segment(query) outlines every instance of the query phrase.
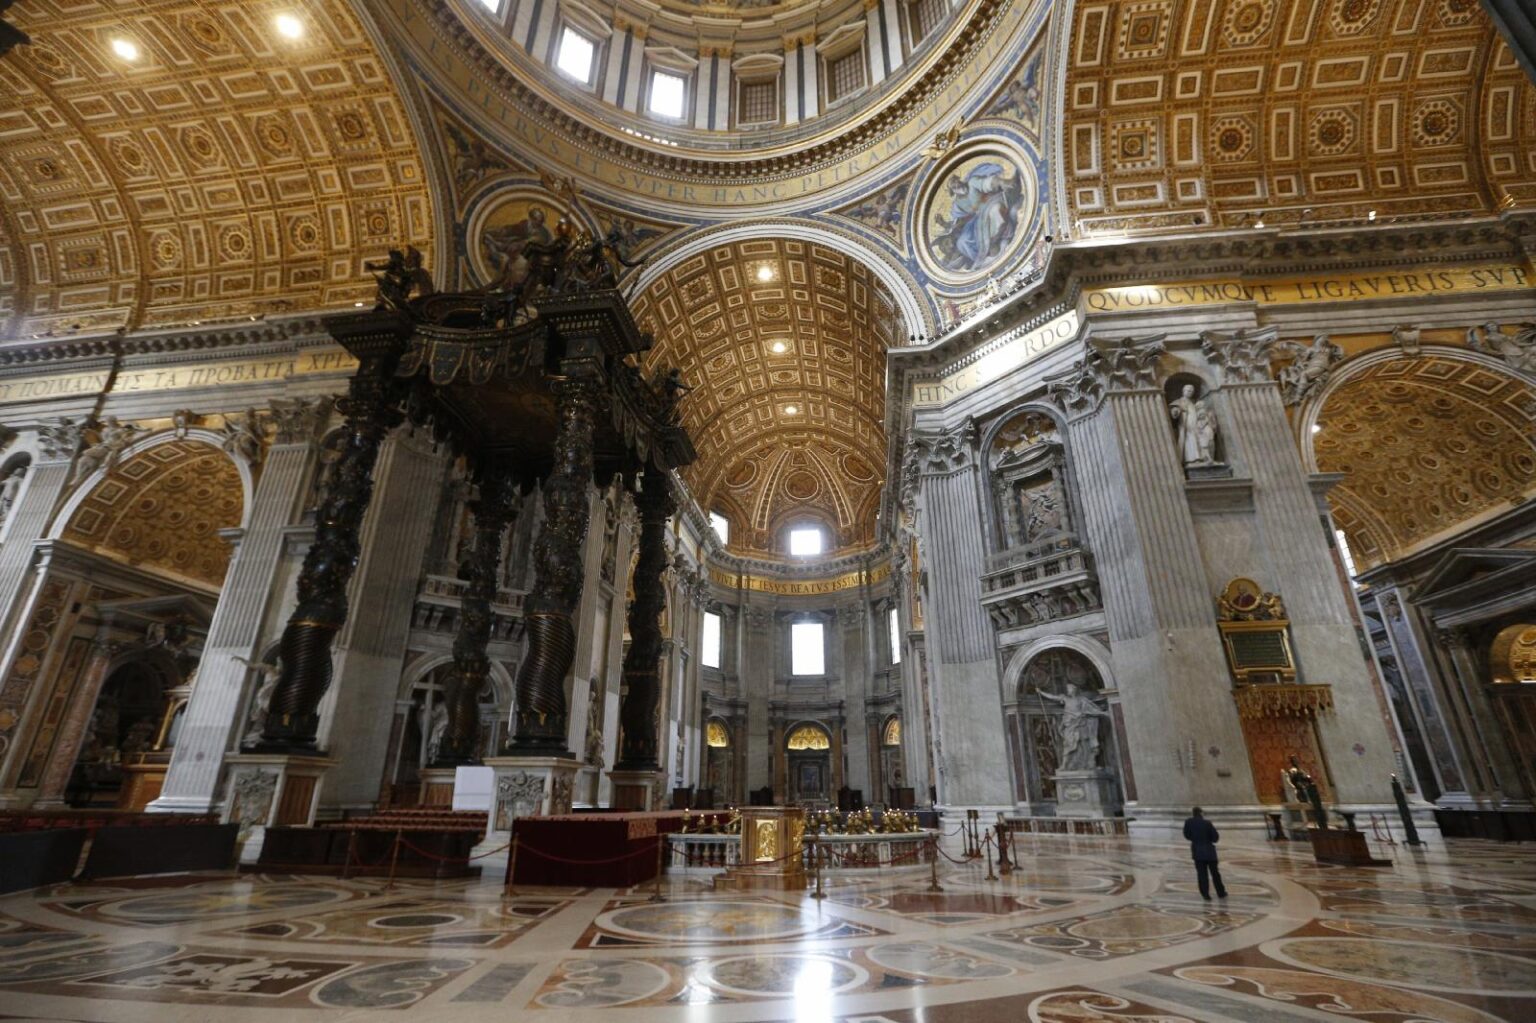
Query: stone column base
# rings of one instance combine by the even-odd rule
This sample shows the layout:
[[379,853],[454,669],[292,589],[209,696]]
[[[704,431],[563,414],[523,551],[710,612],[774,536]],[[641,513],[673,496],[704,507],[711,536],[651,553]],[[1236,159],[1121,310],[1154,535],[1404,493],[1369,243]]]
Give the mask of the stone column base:
[[477,853],[493,849],[510,841],[512,823],[516,818],[570,813],[573,783],[581,762],[570,758],[529,756],[486,757],[482,763],[495,772],[495,788],[484,841],[475,849]]
[[666,773],[658,770],[621,770],[615,769],[608,772],[612,790],[610,807],[617,810],[646,811],[665,809]]
[[313,826],[325,774],[334,766],[335,761],[327,757],[292,754],[241,753],[227,756],[229,780],[222,821],[240,824],[238,840],[241,863],[257,862],[268,826]]
[[1114,816],[1120,808],[1114,801],[1114,789],[1112,776],[1103,769],[1060,770],[1055,775],[1057,799],[1056,816],[1085,818]]

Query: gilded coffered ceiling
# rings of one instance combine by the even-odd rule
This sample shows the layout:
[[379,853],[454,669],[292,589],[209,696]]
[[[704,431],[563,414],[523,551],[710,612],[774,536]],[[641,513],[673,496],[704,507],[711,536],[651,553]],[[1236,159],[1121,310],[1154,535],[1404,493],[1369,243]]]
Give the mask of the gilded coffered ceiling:
[[0,61],[0,307],[0,337],[83,329],[156,326],[352,304],[372,291],[360,263],[405,240],[425,249],[431,240],[431,204],[420,153],[389,65],[346,0],[236,2],[232,0],[34,0],[11,9],[10,18],[33,38]]
[[633,303],[637,321],[658,338],[647,366],[677,365],[694,389],[684,400],[681,413],[701,456],[684,474],[700,506],[723,512],[731,521],[732,546],[764,552],[781,551],[783,527],[798,517],[812,517],[829,527],[838,548],[871,544],[884,464],[885,351],[891,342],[896,315],[890,294],[864,265],[830,248],[804,241],[766,238],[725,244],[679,262],[650,284]]
[[1392,359],[1370,366],[1350,377],[1328,396],[1316,424],[1321,428],[1312,439],[1319,471],[1347,474],[1329,496],[1336,522],[1345,532],[1359,568],[1364,569],[1405,555],[1418,545],[1471,520],[1536,492],[1536,392],[1513,377],[1462,359],[1424,357]]
[[182,439],[155,446],[119,464],[100,482],[77,508],[62,539],[132,565],[217,587],[223,582],[231,550],[218,531],[240,525],[244,495],[239,472],[228,455],[204,443]]
[[1536,92],[1475,0],[1322,0],[1304,4],[1270,0],[1128,0],[1114,3],[1080,3],[1076,8],[1065,92],[1066,193],[1073,222],[1083,232],[1286,224],[1366,220],[1373,209],[1380,218],[1486,213],[1508,202],[1536,199]]

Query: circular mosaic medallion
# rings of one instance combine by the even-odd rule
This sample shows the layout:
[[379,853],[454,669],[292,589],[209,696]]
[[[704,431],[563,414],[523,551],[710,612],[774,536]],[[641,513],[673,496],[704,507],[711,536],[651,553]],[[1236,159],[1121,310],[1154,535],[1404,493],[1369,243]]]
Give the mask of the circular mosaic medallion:
[[547,193],[536,188],[502,190],[481,203],[469,218],[465,247],[472,272],[478,283],[484,285],[521,278],[520,270],[525,264],[524,250],[531,244],[547,244],[555,239],[558,222],[571,214],[566,207]]
[[962,284],[1010,272],[1018,254],[1039,230],[1038,189],[1035,164],[1020,146],[1002,139],[983,139],[962,147],[940,165],[930,177],[920,207],[917,252],[924,267],[934,278],[950,284]]
[[1438,992],[1536,996],[1536,962],[1502,953],[1414,942],[1331,937],[1282,939],[1262,944],[1263,953],[1289,965],[1362,981],[1399,985]]
[[867,972],[850,963],[828,957],[789,955],[766,955],[762,956],[744,956],[721,960],[710,965],[705,979],[710,985],[732,993],[775,996],[786,995],[816,997],[838,993],[859,985],[867,978]]
[[635,937],[676,941],[698,941],[717,942],[781,940],[812,933],[823,926],[814,913],[788,906],[743,902],[704,902],[640,906],[616,910],[599,916],[596,923],[605,930]]

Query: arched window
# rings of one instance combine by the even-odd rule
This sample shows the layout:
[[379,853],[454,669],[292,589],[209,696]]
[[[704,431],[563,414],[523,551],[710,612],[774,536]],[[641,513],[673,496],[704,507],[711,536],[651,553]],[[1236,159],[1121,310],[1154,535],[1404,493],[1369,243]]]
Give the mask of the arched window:
[[899,717],[892,716],[886,723],[882,733],[881,745],[889,747],[893,747],[901,745],[901,723]]
[[717,720],[711,720],[707,723],[706,732],[706,743],[711,748],[728,748],[730,744],[729,732],[724,722]]

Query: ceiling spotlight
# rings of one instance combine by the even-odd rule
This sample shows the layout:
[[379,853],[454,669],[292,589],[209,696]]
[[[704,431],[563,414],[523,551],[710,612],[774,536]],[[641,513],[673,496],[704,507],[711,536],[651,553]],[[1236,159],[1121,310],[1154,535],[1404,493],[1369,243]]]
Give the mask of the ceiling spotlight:
[[773,280],[775,276],[775,271],[771,264],[765,264],[759,266],[756,273],[757,280],[760,282],[768,282]]
[[786,415],[796,415],[800,412],[798,406],[792,404],[784,406],[783,410]]
[[1368,222],[1374,222],[1377,218],[1377,211],[1373,209],[1367,212],[1367,218]]
[[1252,225],[1256,229],[1261,229],[1265,227],[1265,223],[1263,218],[1263,214],[1261,211]]
[[788,342],[782,340],[778,340],[771,343],[769,347],[771,352],[775,354],[783,354],[787,352],[789,348]]
[[1311,433],[1315,435],[1321,432],[1322,428],[1321,424],[1313,424],[1311,427]]
[[294,15],[287,13],[282,13],[275,16],[274,23],[277,30],[284,37],[295,40],[301,38],[304,33],[303,23]]
[[111,47],[114,53],[123,60],[134,61],[139,58],[139,48],[135,43],[125,38],[116,38],[111,41]]

